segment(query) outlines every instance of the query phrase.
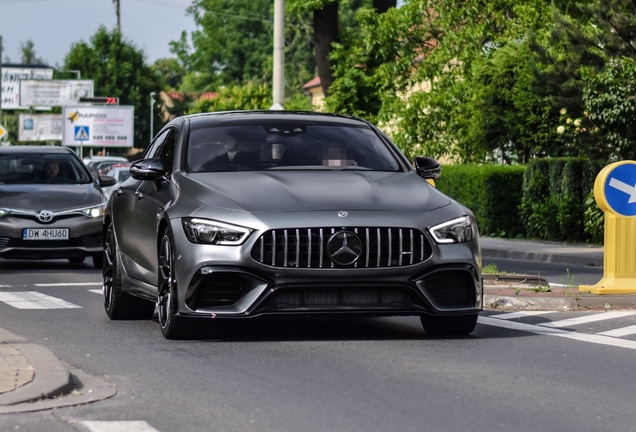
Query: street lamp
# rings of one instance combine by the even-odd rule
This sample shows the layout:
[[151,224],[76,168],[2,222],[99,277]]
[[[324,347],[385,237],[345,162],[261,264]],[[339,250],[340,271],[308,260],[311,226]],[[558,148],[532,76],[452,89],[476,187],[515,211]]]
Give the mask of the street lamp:
[[154,133],[153,131],[154,125],[153,127],[154,107],[154,97],[156,93],[151,91],[150,96],[150,143],[152,143]]

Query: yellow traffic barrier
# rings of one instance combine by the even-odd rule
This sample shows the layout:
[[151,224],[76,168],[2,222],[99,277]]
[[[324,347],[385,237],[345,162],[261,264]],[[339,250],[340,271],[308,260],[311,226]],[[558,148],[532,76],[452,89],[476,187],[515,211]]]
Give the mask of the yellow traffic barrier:
[[621,161],[609,165],[602,169],[594,181],[594,196],[599,208],[605,213],[604,240],[604,271],[603,278],[596,284],[591,286],[579,285],[579,292],[590,292],[594,294],[627,294],[636,293],[636,161]]

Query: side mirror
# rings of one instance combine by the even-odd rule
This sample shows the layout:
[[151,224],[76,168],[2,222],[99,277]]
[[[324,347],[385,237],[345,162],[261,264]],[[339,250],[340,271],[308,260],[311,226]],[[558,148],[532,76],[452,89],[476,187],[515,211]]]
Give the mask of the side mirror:
[[164,166],[162,158],[149,158],[147,159],[143,159],[135,162],[131,165],[130,170],[131,177],[137,180],[156,180],[160,178],[164,175]]
[[117,183],[117,179],[111,176],[105,175],[99,175],[98,180],[100,187],[106,187],[115,185]]
[[419,175],[425,179],[435,179],[439,177],[442,170],[441,166],[438,161],[432,158],[428,157],[414,157],[414,167],[418,175]]

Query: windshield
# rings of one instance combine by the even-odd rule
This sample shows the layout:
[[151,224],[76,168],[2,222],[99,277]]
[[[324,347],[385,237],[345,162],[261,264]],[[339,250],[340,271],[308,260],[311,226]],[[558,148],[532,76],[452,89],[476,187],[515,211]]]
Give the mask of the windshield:
[[257,123],[244,123],[228,126],[194,126],[190,133],[187,161],[189,172],[256,171],[263,170],[354,170],[399,171],[400,166],[385,144],[372,129],[365,125],[360,126],[336,124],[269,121]]
[[82,162],[74,156],[70,154],[50,153],[2,153],[0,150],[0,184],[66,183],[75,184],[84,184],[93,182],[92,178]]

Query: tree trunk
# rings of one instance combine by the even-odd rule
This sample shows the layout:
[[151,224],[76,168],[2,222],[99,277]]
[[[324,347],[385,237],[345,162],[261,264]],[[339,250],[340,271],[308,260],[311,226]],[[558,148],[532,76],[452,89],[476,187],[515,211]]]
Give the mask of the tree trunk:
[[329,56],[333,49],[332,44],[338,40],[338,2],[334,2],[321,9],[315,10],[313,14],[314,24],[314,47],[317,69],[324,95],[327,96],[329,88],[333,81],[333,73],[331,69],[331,64]]
[[393,7],[394,9],[396,6],[396,0],[373,0],[373,7],[377,12],[378,13],[382,13],[386,12],[389,8]]

